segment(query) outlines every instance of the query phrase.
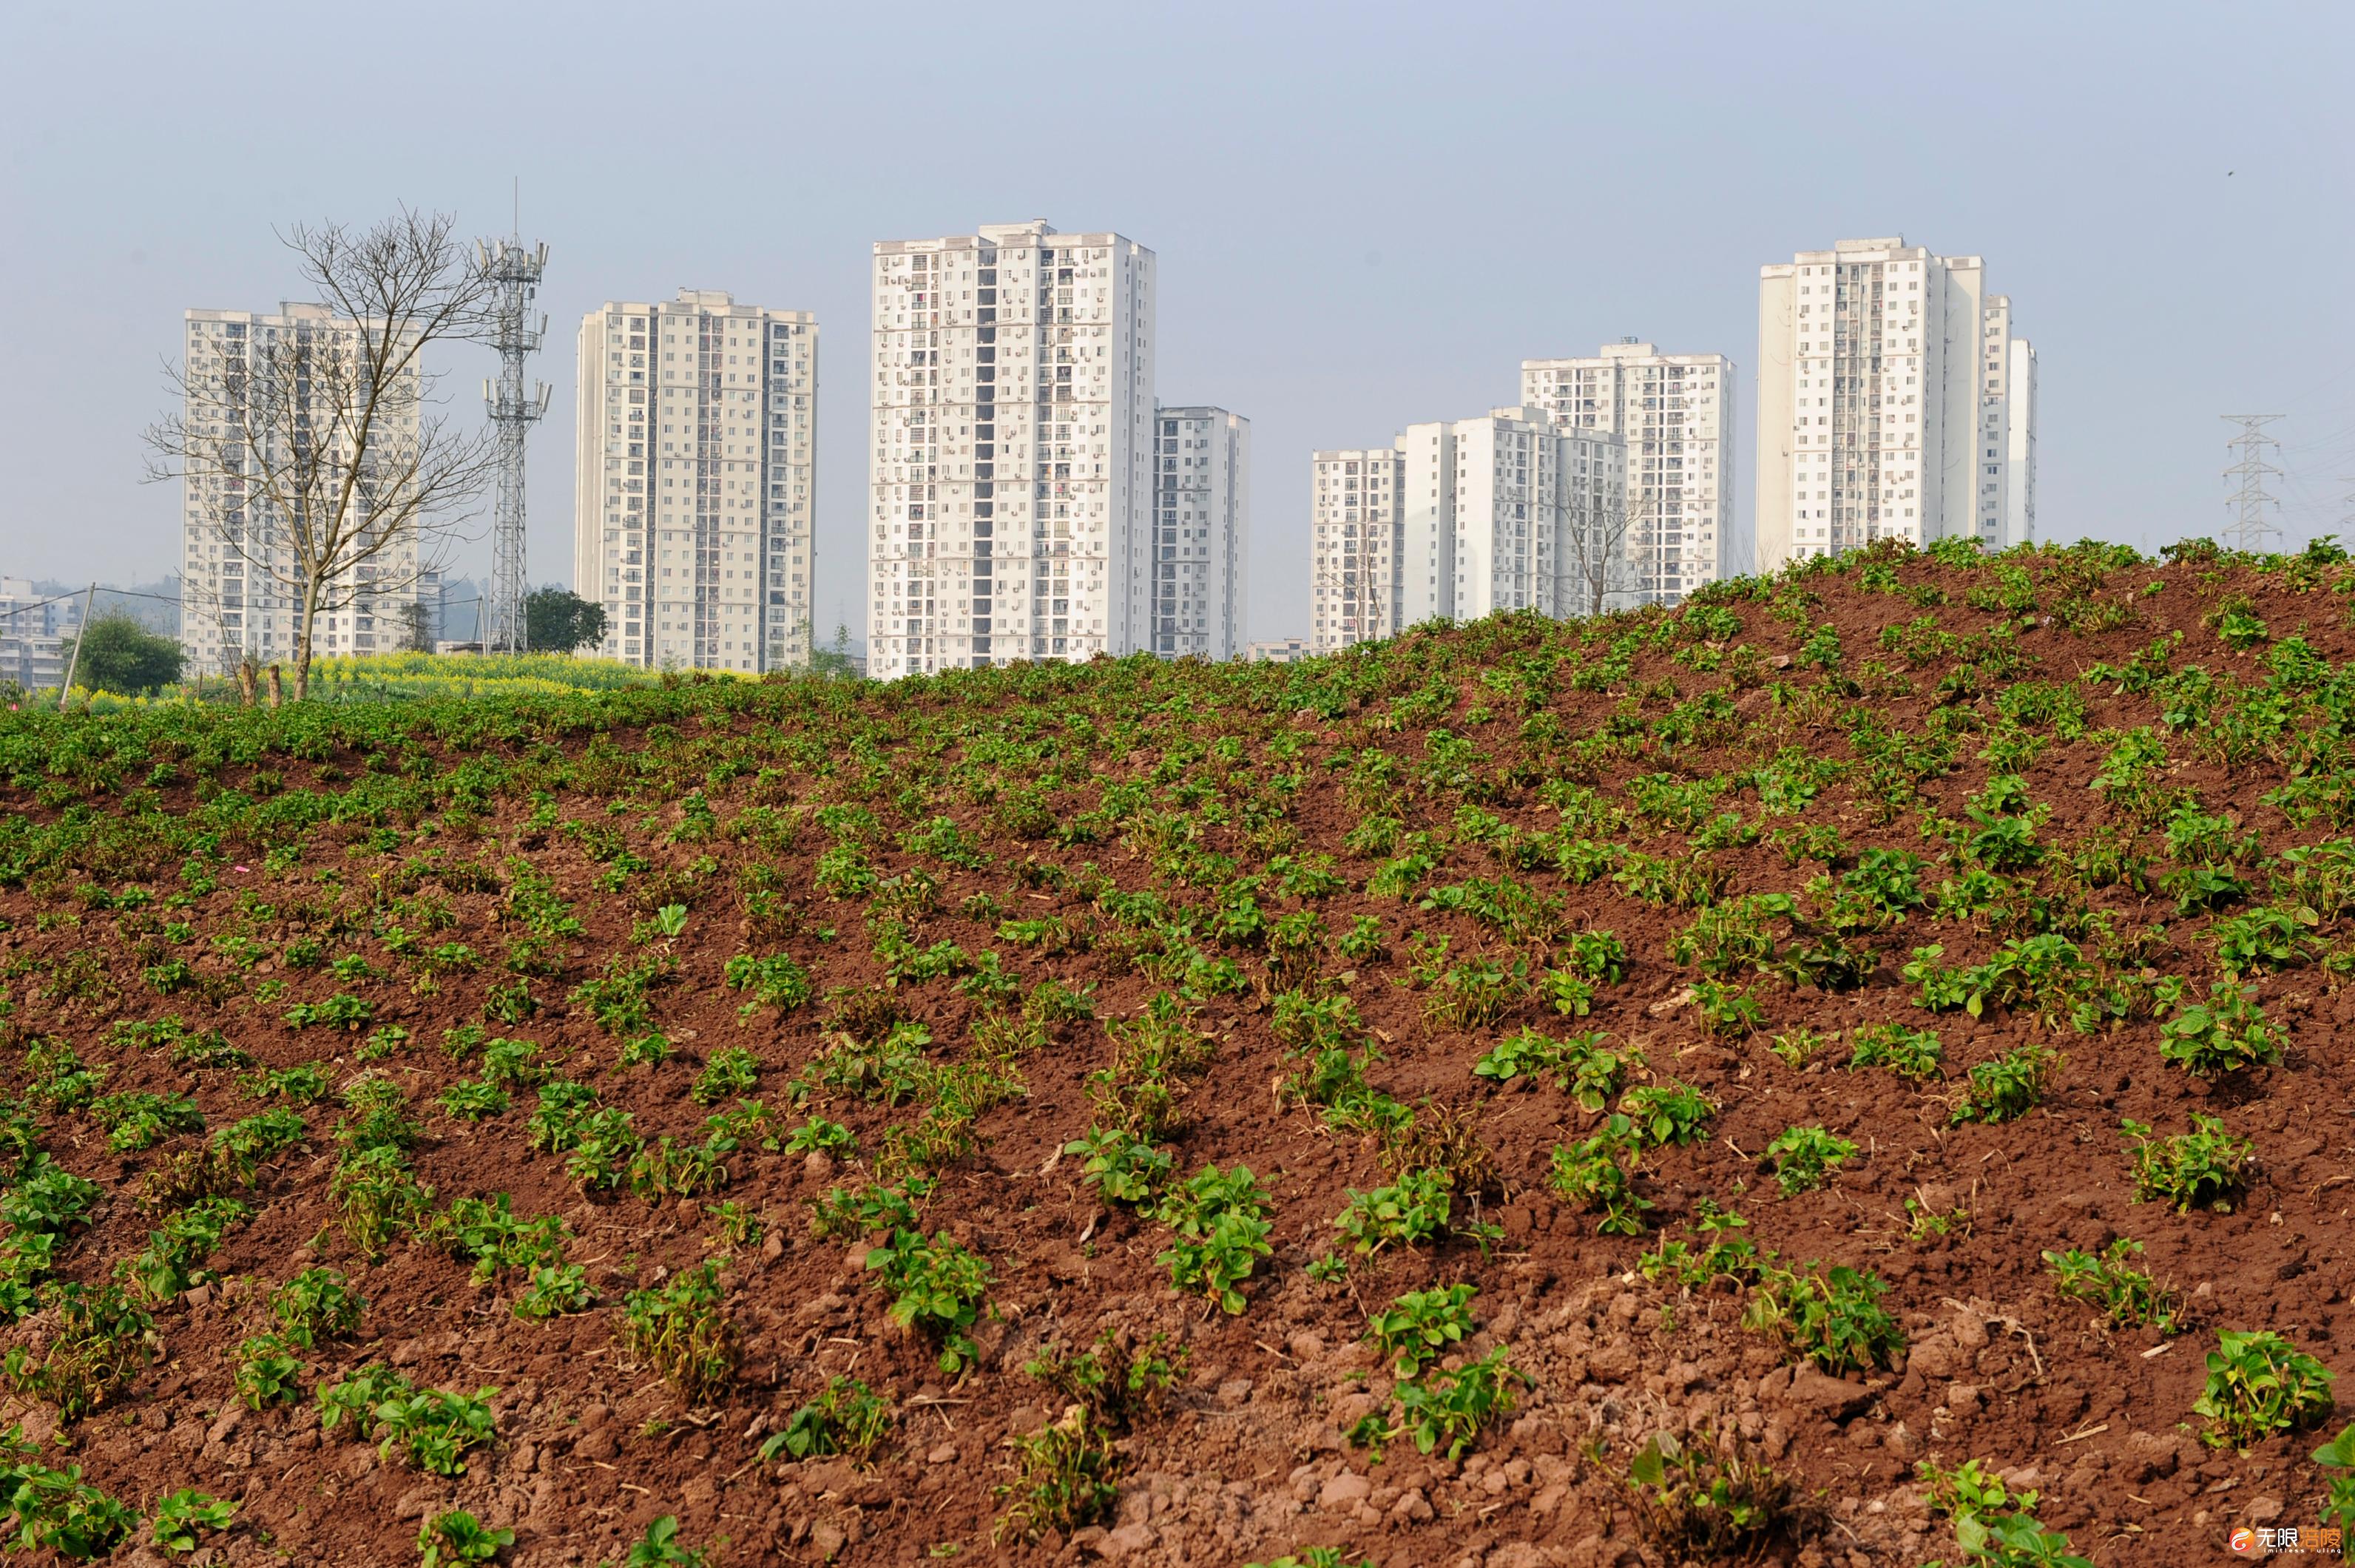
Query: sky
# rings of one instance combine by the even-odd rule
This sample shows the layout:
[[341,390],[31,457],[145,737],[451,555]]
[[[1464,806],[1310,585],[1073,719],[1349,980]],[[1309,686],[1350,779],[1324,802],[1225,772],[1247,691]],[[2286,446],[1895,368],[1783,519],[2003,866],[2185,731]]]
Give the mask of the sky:
[[[134,582],[177,568],[175,491],[145,482],[141,431],[165,411],[184,308],[272,309],[297,286],[278,233],[297,221],[372,222],[405,205],[453,213],[469,232],[506,231],[519,178],[522,233],[549,244],[548,347],[533,366],[556,396],[529,448],[531,580],[570,575],[573,329],[605,299],[666,299],[684,285],[815,315],[821,326],[815,624],[863,633],[869,247],[1037,218],[1070,232],[1116,229],[1158,253],[1158,395],[1231,408],[1252,421],[1250,635],[1266,639],[1306,631],[1310,453],[1518,401],[1518,363],[1638,336],[1670,352],[1725,352],[1740,366],[1740,506],[1750,508],[1759,267],[1847,237],[1897,235],[1945,254],[1978,254],[2041,357],[2039,532],[2157,545],[2223,527],[2228,413],[2275,412],[2286,542],[2354,529],[2355,344],[2345,283],[2355,183],[2355,8],[2341,5],[133,5],[7,4],[10,90],[0,100],[0,296],[16,301],[0,351],[0,574]],[[453,416],[477,418],[488,350],[455,347],[437,363]],[[457,565],[487,575],[486,506]]]

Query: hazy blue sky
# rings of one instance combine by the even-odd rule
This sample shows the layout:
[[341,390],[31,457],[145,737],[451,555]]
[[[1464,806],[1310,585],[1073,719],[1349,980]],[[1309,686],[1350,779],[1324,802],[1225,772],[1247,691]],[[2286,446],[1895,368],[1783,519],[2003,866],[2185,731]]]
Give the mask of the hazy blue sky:
[[[0,388],[0,572],[129,581],[176,566],[176,496],[141,484],[140,429],[160,411],[184,307],[270,308],[294,285],[272,230],[298,219],[374,220],[402,202],[454,211],[471,229],[506,229],[511,176],[522,176],[524,233],[549,243],[551,417],[534,437],[530,550],[536,581],[570,576],[572,329],[595,304],[709,286],[821,321],[817,622],[862,627],[868,245],[1029,218],[1125,233],[1158,252],[1161,397],[1230,406],[1253,421],[1252,635],[1305,631],[1308,453],[1516,400],[1518,361],[1640,334],[1671,351],[1725,351],[1742,366],[1742,506],[1749,508],[1757,267],[1848,236],[1898,234],[1942,251],[1980,254],[2041,357],[2041,532],[2153,544],[2221,525],[2225,411],[2279,411],[2290,540],[2338,528],[2355,472],[2355,374],[2348,305],[2355,11],[2343,4],[1706,6],[926,5],[45,5],[12,0],[0,127],[0,295],[12,303]],[[453,403],[473,418],[487,354],[448,356]]]

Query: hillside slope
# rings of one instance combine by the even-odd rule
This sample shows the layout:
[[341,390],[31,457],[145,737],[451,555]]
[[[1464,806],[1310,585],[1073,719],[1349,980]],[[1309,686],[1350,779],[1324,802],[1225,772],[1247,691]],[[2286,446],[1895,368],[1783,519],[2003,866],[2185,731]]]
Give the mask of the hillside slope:
[[[1977,1458],[2013,1478],[1966,1529],[2032,1514],[2096,1563],[2211,1562],[2235,1526],[2314,1525],[2328,1477],[2306,1456],[2346,1422],[2307,1403],[2211,1447],[2203,1358],[2229,1330],[2277,1372],[2351,1371],[2349,993],[2355,960],[2355,571],[2329,552],[2261,563],[2083,548],[1977,560],[1884,553],[1712,592],[1682,611],[1577,624],[1498,618],[1291,667],[1104,663],[873,685],[697,683],[523,702],[0,718],[0,961],[12,1102],[0,1296],[27,1431],[131,1509],[187,1486],[240,1501],[228,1562],[413,1563],[419,1525],[454,1507],[514,1533],[514,1563],[615,1560],[662,1514],[715,1563],[975,1557],[1227,1564],[1335,1546],[1380,1564],[1958,1559],[1914,1469]],[[1761,1499],[1755,1536],[1627,1472],[1659,1432]],[[400,1381],[463,1398],[370,1411]]]

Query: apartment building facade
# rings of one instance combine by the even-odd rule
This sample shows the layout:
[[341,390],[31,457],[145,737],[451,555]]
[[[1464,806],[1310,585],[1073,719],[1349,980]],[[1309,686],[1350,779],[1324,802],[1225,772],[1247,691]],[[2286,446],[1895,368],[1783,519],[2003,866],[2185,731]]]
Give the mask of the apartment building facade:
[[1196,656],[1223,661],[1237,656],[1245,643],[1251,424],[1230,411],[1206,406],[1164,406],[1157,411],[1155,493],[1146,565],[1149,603],[1143,646],[1162,657]]
[[577,592],[605,606],[603,656],[648,667],[698,667],[752,672],[806,666],[812,637],[818,326],[812,313],[738,304],[728,292],[681,289],[673,302],[610,302],[585,315],[578,335],[574,572]]
[[[1890,537],[1922,544],[1960,535],[1999,547],[2033,526],[2026,512],[2033,495],[2033,350],[2013,335],[2009,299],[1988,294],[1980,257],[1939,255],[1893,237],[1848,240],[1761,270],[1758,449],[1754,515],[1758,570],[1772,571],[1797,555],[1836,553]],[[2022,358],[2027,395],[2015,400],[2014,354]],[[2016,449],[2021,471],[2009,472]]]
[[869,674],[879,678],[1030,659],[1079,660],[1146,646],[1156,581],[1148,576],[1157,496],[1154,348],[1156,256],[1118,233],[1064,234],[1036,221],[981,227],[975,234],[879,242],[873,248],[869,517]]
[[1559,427],[1618,434],[1625,442],[1627,468],[1627,591],[1641,601],[1674,606],[1696,587],[1750,571],[1750,550],[1737,526],[1733,440],[1737,367],[1726,356],[1661,354],[1653,344],[1627,337],[1588,357],[1524,360],[1521,368],[1523,404],[1542,409]]
[[0,683],[27,691],[54,688],[62,685],[66,659],[65,640],[79,635],[85,595],[50,595],[38,592],[30,580],[0,576]]
[[1468,620],[1500,612],[1531,610],[1560,618],[1634,603],[1621,528],[1627,504],[1626,445],[1618,433],[1561,426],[1542,409],[1517,405],[1471,419],[1410,425],[1389,449],[1327,450],[1315,454],[1311,647],[1324,653],[1432,620]]
[[[193,451],[182,466],[182,641],[195,673],[224,674],[248,656],[264,664],[292,656],[301,631],[300,572],[290,547],[285,504],[272,477],[305,470],[286,448],[298,428],[325,444],[342,441],[353,409],[331,407],[331,394],[311,406],[312,386],[357,389],[359,336],[357,325],[320,304],[287,302],[276,314],[195,309],[184,313],[183,416]],[[416,640],[418,606],[438,600],[440,572],[412,529],[405,529],[380,549],[325,584],[311,644],[316,657],[399,651]],[[412,366],[378,399],[371,443],[378,459],[413,448],[420,437],[422,373]]]
[[1307,645],[1311,653],[1328,653],[1359,642],[1388,637],[1403,629],[1403,585],[1398,569],[1402,554],[1403,452],[1398,444],[1387,448],[1317,450],[1312,463],[1311,624]]

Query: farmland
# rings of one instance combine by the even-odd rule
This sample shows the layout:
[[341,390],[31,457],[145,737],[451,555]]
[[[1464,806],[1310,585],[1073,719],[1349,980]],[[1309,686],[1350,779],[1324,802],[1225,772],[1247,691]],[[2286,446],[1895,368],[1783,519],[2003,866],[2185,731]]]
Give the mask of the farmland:
[[2335,549],[2262,560],[2092,546],[2007,554],[1879,550],[1704,592],[1678,612],[1435,628],[1290,667],[1108,661],[897,682],[695,680],[500,698],[0,716],[0,1052],[14,1070],[0,1130],[0,1380],[12,1395],[5,1539],[80,1555],[208,1550],[233,1563],[1445,1563],[2213,1562],[2234,1528],[2355,1523],[2355,1459],[2330,1381],[2352,1371],[2355,571]]

